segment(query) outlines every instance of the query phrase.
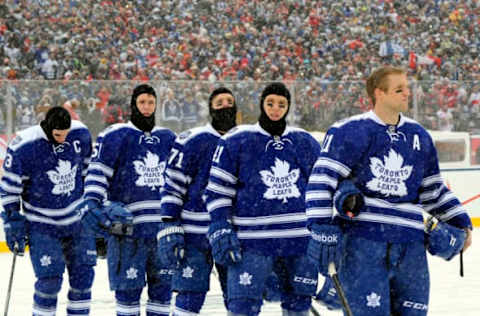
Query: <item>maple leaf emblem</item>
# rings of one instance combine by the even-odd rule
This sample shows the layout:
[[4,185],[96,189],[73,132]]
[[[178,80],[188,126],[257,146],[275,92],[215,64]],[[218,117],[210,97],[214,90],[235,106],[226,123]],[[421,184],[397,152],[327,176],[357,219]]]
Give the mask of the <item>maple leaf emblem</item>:
[[160,162],[159,156],[155,154],[148,151],[145,157],[141,160],[137,160],[133,162],[136,172],[139,177],[135,183],[138,186],[146,186],[150,187],[152,191],[156,189],[156,187],[160,187],[164,185],[164,181],[163,172],[165,168],[165,161]]
[[43,255],[40,259],[41,266],[47,267],[48,266],[51,264],[51,257],[47,255]]
[[275,160],[275,165],[271,167],[271,171],[267,170],[263,170],[259,172],[264,183],[268,188],[263,195],[264,198],[269,199],[278,199],[282,200],[282,203],[286,203],[289,198],[293,197],[297,198],[301,195],[296,184],[300,174],[300,170],[297,168],[290,171],[290,165],[287,161],[283,161],[277,158]]
[[375,307],[373,308],[380,306],[380,302],[381,296],[374,292],[373,291],[370,295],[366,296],[367,302],[367,306],[371,307]]
[[189,266],[187,266],[187,267],[183,269],[182,276],[184,278],[192,278],[193,276],[194,269],[193,269]]
[[244,274],[239,275],[239,284],[242,285],[251,285],[252,275],[247,272],[242,273]]
[[126,271],[127,279],[136,279],[137,277],[138,270],[133,267],[131,267],[127,270]]
[[77,166],[71,167],[71,161],[59,160],[58,165],[54,170],[47,171],[47,174],[50,180],[54,185],[54,188],[52,189],[52,193],[57,195],[61,194],[65,194],[70,195],[75,188],[75,181],[77,170]]
[[403,166],[404,160],[402,156],[391,149],[389,152],[388,156],[384,156],[384,163],[379,159],[375,157],[370,158],[370,168],[374,178],[367,183],[368,188],[373,191],[379,192],[388,196],[392,195],[399,196],[404,196],[408,194],[405,182],[410,176],[412,171],[412,166]]

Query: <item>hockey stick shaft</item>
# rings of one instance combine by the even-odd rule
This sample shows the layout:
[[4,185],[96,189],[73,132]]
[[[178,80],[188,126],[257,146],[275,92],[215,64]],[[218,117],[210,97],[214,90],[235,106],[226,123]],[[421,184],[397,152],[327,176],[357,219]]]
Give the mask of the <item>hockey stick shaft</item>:
[[339,297],[344,310],[347,316],[353,316],[352,312],[349,305],[342,287],[339,280],[336,270],[334,262],[330,262],[328,268],[328,272],[334,283],[335,288]]
[[460,254],[460,276],[463,277],[464,277],[464,272],[463,257],[463,251],[461,251]]
[[17,253],[18,252],[14,251],[13,256],[13,260],[11,270],[8,287],[6,301],[5,305],[4,316],[8,316],[9,303],[10,301],[11,291],[13,283],[13,277],[15,269],[16,263]]

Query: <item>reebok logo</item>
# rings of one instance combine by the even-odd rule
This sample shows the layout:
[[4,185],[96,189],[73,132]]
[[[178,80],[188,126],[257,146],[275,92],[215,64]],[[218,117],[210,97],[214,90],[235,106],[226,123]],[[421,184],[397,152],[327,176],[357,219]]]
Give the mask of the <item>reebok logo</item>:
[[338,243],[338,235],[335,234],[331,235],[322,234],[318,235],[319,234],[312,233],[312,238],[317,241],[323,243]]

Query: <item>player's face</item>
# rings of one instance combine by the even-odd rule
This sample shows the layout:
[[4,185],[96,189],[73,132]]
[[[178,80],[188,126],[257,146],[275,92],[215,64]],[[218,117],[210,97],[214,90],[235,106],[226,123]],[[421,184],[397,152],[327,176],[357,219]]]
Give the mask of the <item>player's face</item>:
[[143,93],[138,96],[136,100],[136,104],[138,109],[143,116],[148,117],[149,117],[155,112],[156,98],[152,95],[145,93]]
[[215,110],[226,108],[229,108],[234,106],[234,99],[232,95],[228,93],[220,93],[213,98],[212,103],[212,108]]
[[63,130],[53,129],[52,131],[52,135],[55,140],[57,143],[61,143],[65,142],[67,136],[70,130],[69,129]]
[[289,106],[287,98],[283,96],[273,94],[269,94],[264,100],[263,104],[263,108],[266,114],[271,121],[277,121],[283,118],[287,111]]
[[406,74],[392,74],[388,76],[389,83],[387,91],[380,91],[380,92],[377,98],[377,104],[380,104],[384,107],[392,112],[398,113],[402,112],[406,112],[408,109],[408,100],[410,95],[410,91]]

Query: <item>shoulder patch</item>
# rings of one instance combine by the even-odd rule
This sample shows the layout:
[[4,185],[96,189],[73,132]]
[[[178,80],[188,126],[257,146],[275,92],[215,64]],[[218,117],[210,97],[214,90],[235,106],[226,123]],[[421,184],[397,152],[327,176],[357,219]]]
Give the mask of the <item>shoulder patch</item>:
[[14,146],[20,143],[22,140],[21,136],[17,135],[14,139],[12,139],[9,145]]
[[239,127],[237,126],[232,128],[225,134],[227,135],[232,134],[239,130]]
[[188,138],[192,133],[192,131],[188,130],[189,131],[185,131],[179,134],[178,137],[179,140],[184,140]]

